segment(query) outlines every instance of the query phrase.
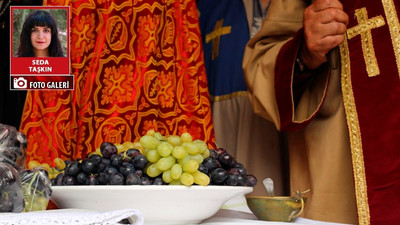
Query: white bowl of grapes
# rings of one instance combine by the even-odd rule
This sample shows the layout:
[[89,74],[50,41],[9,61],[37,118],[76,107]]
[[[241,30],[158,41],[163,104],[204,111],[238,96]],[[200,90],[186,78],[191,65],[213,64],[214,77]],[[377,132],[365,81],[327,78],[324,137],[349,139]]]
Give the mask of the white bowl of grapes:
[[136,209],[143,213],[145,224],[197,224],[206,219],[213,216],[228,200],[251,193],[258,180],[252,175],[247,173],[243,165],[239,162],[223,148],[208,149],[206,144],[200,140],[193,140],[190,134],[163,136],[159,133],[151,131],[141,137],[139,142],[127,142],[120,144],[105,142],[94,152],[79,160],[66,160],[56,159],[55,163],[57,170],[53,169],[50,173],[52,184],[52,199],[60,209],[71,209],[101,211],[109,211],[130,208]]

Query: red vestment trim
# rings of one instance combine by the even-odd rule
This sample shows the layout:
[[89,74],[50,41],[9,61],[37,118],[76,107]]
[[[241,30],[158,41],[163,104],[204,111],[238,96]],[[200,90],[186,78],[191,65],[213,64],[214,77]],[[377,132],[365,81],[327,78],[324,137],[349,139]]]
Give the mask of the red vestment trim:
[[[358,203],[360,218],[360,224],[387,225],[398,224],[400,220],[400,156],[399,152],[400,138],[400,104],[400,79],[396,63],[395,53],[398,49],[392,43],[394,37],[390,33],[390,28],[395,24],[390,24],[388,20],[392,20],[397,16],[400,6],[398,1],[376,0],[374,1],[343,1],[344,9],[349,15],[349,22],[348,29],[357,34],[348,39],[341,51],[342,59],[342,85],[343,95],[348,121],[352,150],[356,184],[356,191],[361,195],[366,190],[367,198],[358,199]],[[367,71],[367,66],[373,66],[379,74],[375,75]],[[392,15],[388,15],[383,6],[393,7]],[[378,23],[379,18],[384,18],[385,24]],[[369,222],[366,217],[369,209]],[[358,17],[357,13],[364,13]],[[363,26],[357,26],[364,22]],[[369,26],[367,30],[362,29]],[[355,130],[354,126],[359,126]],[[363,204],[368,204],[368,208]]]

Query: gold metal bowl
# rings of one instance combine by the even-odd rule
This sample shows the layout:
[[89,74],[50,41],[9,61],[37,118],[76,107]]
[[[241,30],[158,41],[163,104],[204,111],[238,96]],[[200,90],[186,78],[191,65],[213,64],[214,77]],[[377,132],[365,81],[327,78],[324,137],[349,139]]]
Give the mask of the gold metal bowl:
[[246,196],[246,200],[249,208],[253,213],[259,220],[269,221],[290,222],[301,214],[304,208],[305,204],[304,199],[301,197],[277,196]]

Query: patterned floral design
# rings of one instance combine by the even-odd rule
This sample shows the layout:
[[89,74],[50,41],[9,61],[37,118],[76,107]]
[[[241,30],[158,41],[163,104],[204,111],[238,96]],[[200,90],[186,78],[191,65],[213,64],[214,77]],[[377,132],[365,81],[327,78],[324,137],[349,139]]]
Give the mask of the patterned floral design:
[[94,48],[96,34],[94,32],[95,16],[93,13],[87,16],[83,15],[82,17],[74,19],[72,22],[71,31],[71,54],[73,59],[80,57]]
[[136,141],[150,129],[154,129],[166,135],[188,132],[196,139],[204,139],[211,149],[215,147],[215,142],[207,84],[203,58],[197,10],[195,0],[136,0],[132,1],[112,0],[44,0],[46,5],[71,5],[71,72],[75,77],[75,91],[28,91],[20,130],[29,137],[27,159],[50,163],[54,158],[71,159],[81,158],[93,151],[104,141],[119,143],[127,141]]

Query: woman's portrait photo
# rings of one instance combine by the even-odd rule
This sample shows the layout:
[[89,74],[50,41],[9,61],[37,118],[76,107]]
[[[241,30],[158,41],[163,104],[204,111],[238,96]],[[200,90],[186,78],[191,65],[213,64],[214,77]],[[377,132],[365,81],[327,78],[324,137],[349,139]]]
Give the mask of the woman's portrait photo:
[[67,10],[63,9],[15,9],[13,12],[13,57],[67,57]]

